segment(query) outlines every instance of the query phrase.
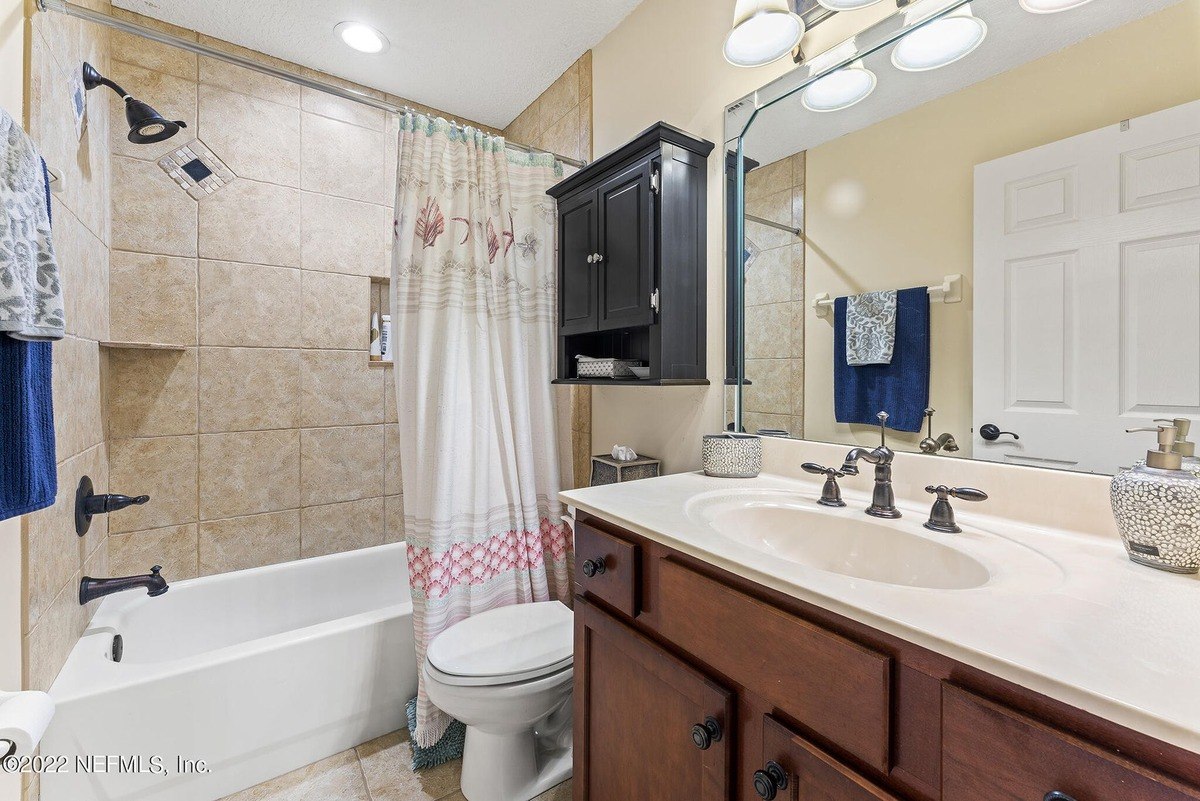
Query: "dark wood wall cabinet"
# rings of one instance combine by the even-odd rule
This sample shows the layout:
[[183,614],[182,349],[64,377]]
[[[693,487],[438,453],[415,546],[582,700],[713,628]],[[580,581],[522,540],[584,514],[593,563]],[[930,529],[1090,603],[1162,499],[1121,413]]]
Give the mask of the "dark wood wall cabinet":
[[[558,201],[559,358],[556,383],[631,384],[706,384],[707,156],[715,145],[660,122],[628,143],[553,186],[547,193]],[[640,379],[577,378],[576,356],[637,360],[649,366],[649,377]]]
[[1200,801],[1200,756],[1146,736],[866,626],[740,578],[588,514],[580,514],[576,535],[575,736],[574,801],[963,801]]

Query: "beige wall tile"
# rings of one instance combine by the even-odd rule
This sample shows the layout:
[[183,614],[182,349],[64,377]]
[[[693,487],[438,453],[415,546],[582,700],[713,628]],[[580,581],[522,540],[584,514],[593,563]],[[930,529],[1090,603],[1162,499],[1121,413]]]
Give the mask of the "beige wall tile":
[[131,495],[149,494],[151,500],[143,506],[133,506],[109,516],[109,533],[121,533],[191,523],[197,520],[197,441],[195,435],[114,440],[109,444],[110,486],[113,492]]
[[300,176],[300,113],[298,109],[202,83],[199,89],[199,136],[240,178],[298,187]]
[[54,245],[63,287],[66,332],[86,339],[105,340],[109,338],[108,320],[109,266],[109,252],[107,246],[88,229],[64,206],[56,200],[54,204]]
[[[748,198],[746,202],[746,213],[784,224],[792,224],[792,192],[790,188],[754,199]],[[791,232],[749,221],[746,226],[746,234],[763,250],[793,245],[796,237]]]
[[39,619],[37,624],[25,637],[25,663],[26,689],[45,691],[49,689],[90,617],[85,609],[81,608],[78,601],[78,581],[81,574],[76,572],[61,590]]
[[[194,83],[197,79],[197,55],[179,48],[156,42],[145,37],[114,30],[110,35],[113,62],[110,69],[119,61],[139,66],[148,70],[190,80]],[[195,39],[194,34],[189,38]]]
[[184,352],[135,349],[113,349],[108,351],[105,372],[107,427],[109,439],[195,434],[197,430],[197,350],[190,348]]
[[395,423],[390,423],[385,426],[385,445],[383,474],[384,478],[383,493],[387,495],[397,495],[403,493],[402,476],[400,458],[401,435],[399,426]]
[[302,171],[302,187],[307,190],[380,204],[387,204],[389,191],[384,178],[385,141],[382,133],[306,112],[303,116]]
[[395,367],[384,367],[382,368],[375,368],[384,371],[385,405],[385,423],[394,423],[398,422],[398,411],[396,394],[395,375]]
[[539,98],[539,106],[540,128],[544,131],[551,129],[568,113],[576,109],[580,102],[579,83],[579,66],[577,61],[563,73]]
[[380,497],[321,506],[312,506],[301,509],[301,554],[303,558],[347,551],[382,544],[384,539],[384,499]]
[[293,188],[239,178],[217,193],[204,199],[200,204],[199,227],[199,252],[202,258],[296,267],[300,265],[300,192]]
[[796,352],[794,340],[798,336],[803,336],[796,332],[793,323],[793,304],[789,302],[750,307],[746,308],[746,359],[780,359],[792,357]]
[[592,95],[593,72],[592,65],[592,51],[588,50],[578,59],[579,95],[582,102],[590,99]]
[[298,345],[300,334],[300,273],[299,269],[240,263],[200,260],[199,265],[199,334],[201,345],[276,347],[289,347]]
[[300,351],[295,349],[205,347],[200,349],[199,364],[199,429],[203,433],[292,428],[298,426],[300,363]]
[[95,342],[68,336],[52,345],[52,399],[55,412],[54,419],[57,459],[62,461],[102,442],[104,438],[101,408],[99,348]]
[[558,154],[573,158],[583,158],[583,149],[580,142],[580,108],[576,106],[568,110],[566,114],[548,128],[542,135],[538,144],[545,149]]
[[745,283],[745,306],[752,306],[778,302],[791,298],[793,273],[792,264],[792,247],[785,246],[761,251],[750,264]]
[[[290,82],[232,64],[202,56],[199,59],[199,78],[201,83],[219,87],[288,106],[298,107],[300,100],[300,85]],[[202,37],[202,41],[232,51],[240,50],[244,53],[262,56],[208,37]],[[264,61],[271,61],[266,57],[260,57]]]
[[762,165],[748,173],[745,180],[745,191],[747,200],[756,200],[791,188],[793,165],[790,158],[784,158],[770,164]]
[[382,423],[384,416],[384,369],[369,367],[366,351],[306,350],[301,355],[301,424],[306,427],[314,427],[359,424]]
[[[197,203],[170,179],[156,163],[119,156],[112,156],[112,245],[114,249],[179,256],[195,256],[197,252]],[[221,194],[232,191],[226,188]]]
[[743,393],[745,410],[750,412],[771,413],[790,413],[792,380],[791,364],[789,359],[746,359],[746,375],[752,383],[744,387]]
[[301,108],[305,111],[378,131],[384,130],[388,112],[351,101],[317,90],[302,86],[301,95]]
[[110,267],[110,336],[117,341],[141,342],[186,345],[196,345],[197,264],[194,259],[152,255],[122,251],[112,251]]
[[301,430],[301,505],[309,506],[381,496],[384,492],[386,466],[384,461],[385,443],[384,427],[379,425],[307,429]]
[[402,495],[392,495],[385,498],[385,528],[384,543],[391,543],[399,542],[405,540],[404,517],[404,503]]
[[109,542],[109,568],[114,576],[149,574],[151,566],[158,565],[162,567],[162,574],[168,582],[180,581],[196,577],[198,573],[197,525],[195,523],[110,536]]
[[390,275],[390,250],[393,214],[390,207],[360,202],[332,196],[307,192],[302,195],[301,205],[302,213],[302,264],[306,269],[333,272],[385,277]]
[[299,507],[300,485],[300,431],[293,429],[286,430],[211,434],[200,434],[200,515],[202,520],[219,519]]
[[128,140],[129,129],[125,121],[125,102],[113,92],[107,92],[110,115],[109,141],[112,154],[148,161],[156,161],[172,146],[176,147],[197,135],[197,85],[193,76],[189,79],[114,60],[107,76],[133,93],[140,100],[149,104],[165,118],[184,121],[188,127],[176,140],[158,145],[135,144]]
[[284,511],[203,522],[199,525],[199,571],[202,576],[251,568],[294,560],[300,558],[300,511],[295,509]]
[[304,270],[302,274],[302,343],[308,348],[365,349],[369,347],[370,290],[370,278]]

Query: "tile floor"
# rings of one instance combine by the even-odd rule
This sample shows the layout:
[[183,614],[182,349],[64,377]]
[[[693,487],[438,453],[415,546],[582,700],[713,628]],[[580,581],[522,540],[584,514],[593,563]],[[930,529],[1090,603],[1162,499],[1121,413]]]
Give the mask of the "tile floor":
[[[411,752],[407,731],[399,731],[379,738],[227,797],[223,801],[465,801],[460,791],[460,760],[416,773],[411,768]],[[571,782],[567,781],[539,796],[533,801],[571,801]]]

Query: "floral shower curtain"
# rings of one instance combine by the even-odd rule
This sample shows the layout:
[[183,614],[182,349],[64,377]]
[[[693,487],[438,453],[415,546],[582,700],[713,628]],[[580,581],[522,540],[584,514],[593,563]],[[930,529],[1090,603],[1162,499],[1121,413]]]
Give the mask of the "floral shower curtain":
[[[517,603],[569,598],[568,562],[571,539],[556,495],[560,489],[559,446],[551,381],[555,346],[556,206],[544,192],[562,175],[551,156],[518,154],[505,148],[502,139],[409,112],[400,119],[391,305],[405,516],[418,663],[423,663],[428,642],[453,623],[487,609]],[[429,702],[422,682],[417,705],[417,745],[434,746],[449,725],[449,718]]]

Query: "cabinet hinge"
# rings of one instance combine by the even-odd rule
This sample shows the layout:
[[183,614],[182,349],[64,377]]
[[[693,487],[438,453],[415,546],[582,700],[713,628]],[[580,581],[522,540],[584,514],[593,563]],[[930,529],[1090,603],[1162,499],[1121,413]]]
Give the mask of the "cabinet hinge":
[[650,306],[655,313],[658,313],[660,309],[660,294],[657,288],[650,294]]
[[660,192],[660,172],[657,168],[651,171],[650,180],[650,189],[652,193],[657,194]]

